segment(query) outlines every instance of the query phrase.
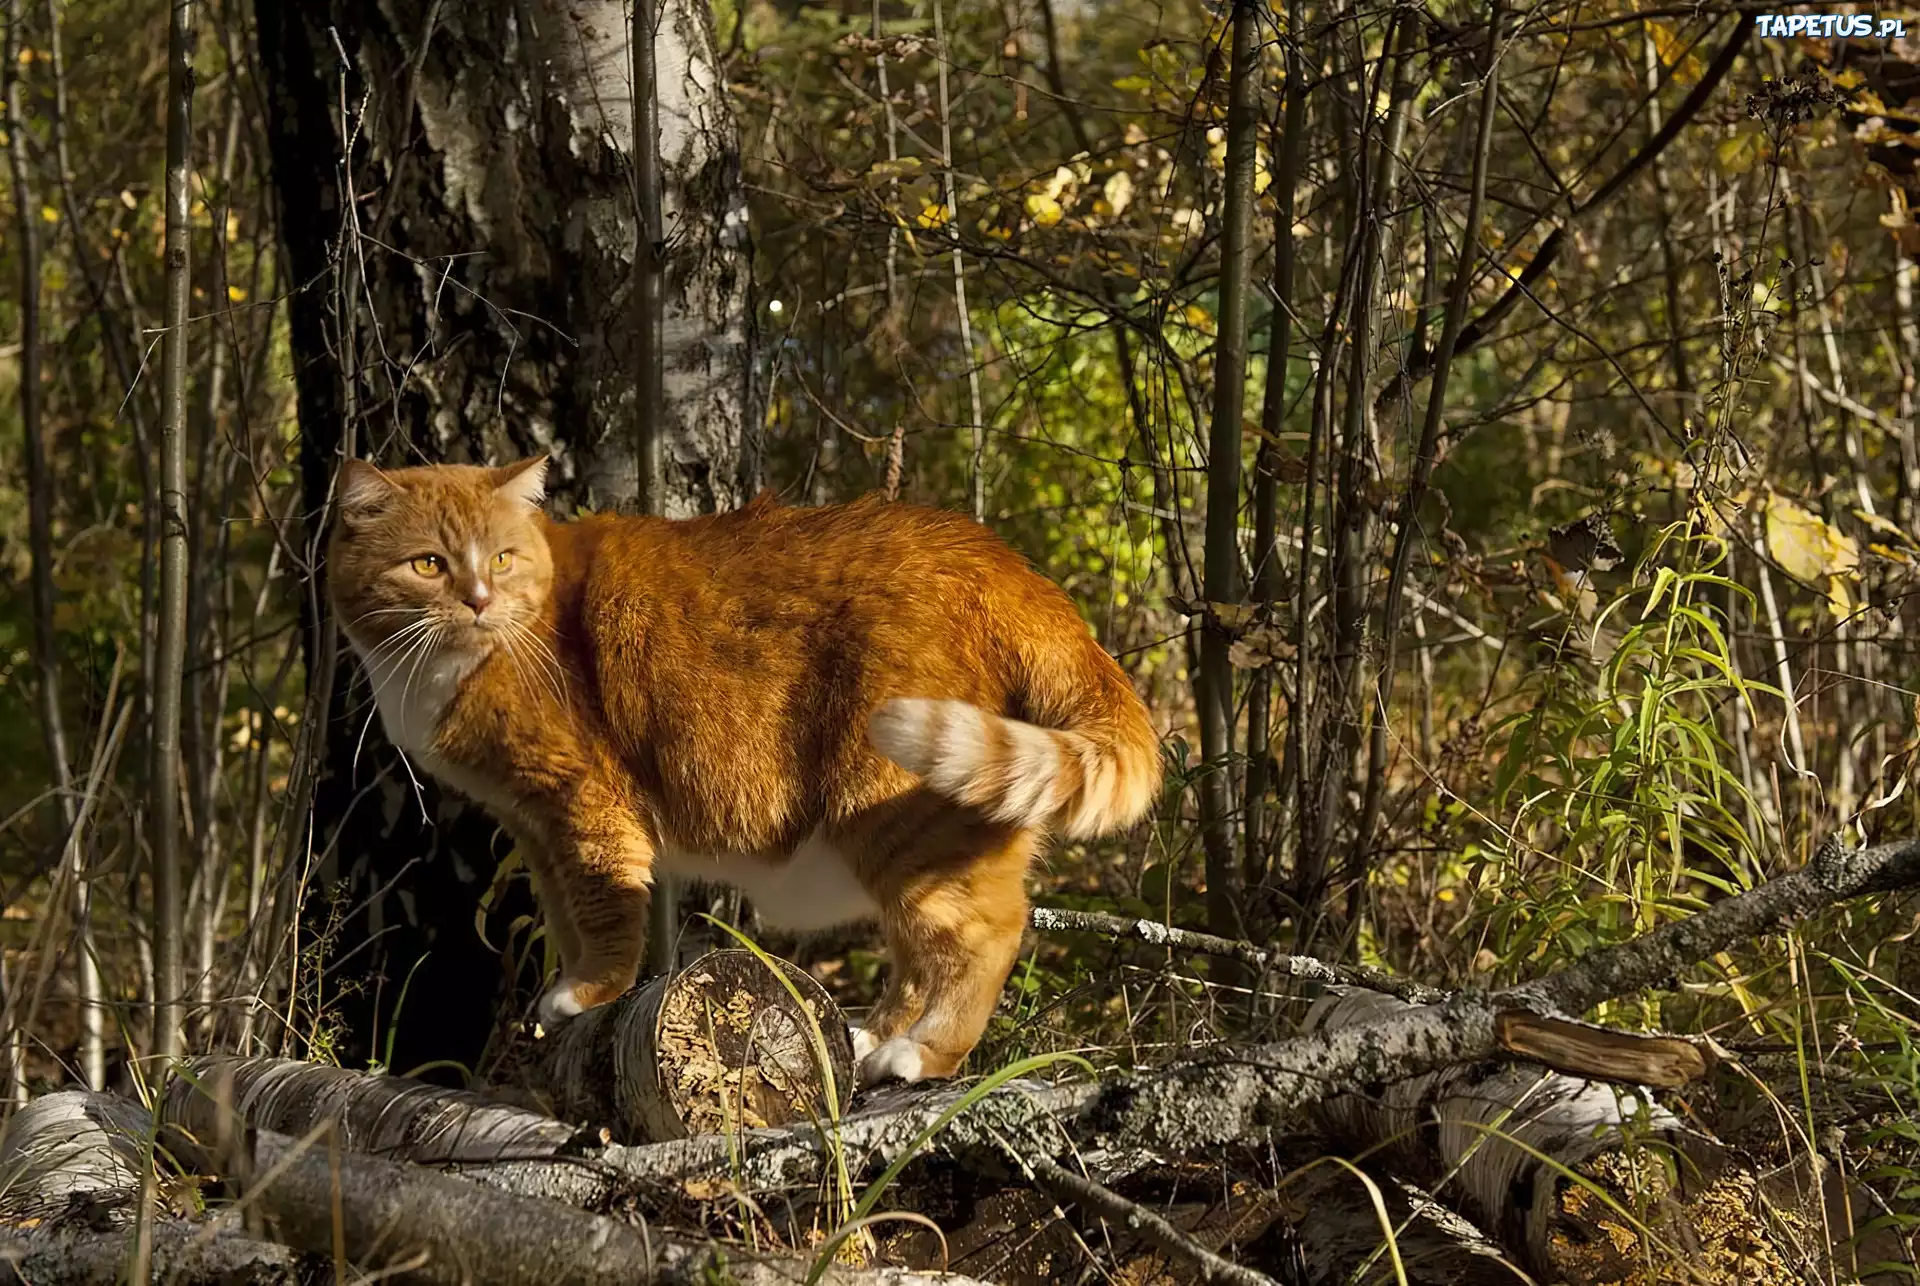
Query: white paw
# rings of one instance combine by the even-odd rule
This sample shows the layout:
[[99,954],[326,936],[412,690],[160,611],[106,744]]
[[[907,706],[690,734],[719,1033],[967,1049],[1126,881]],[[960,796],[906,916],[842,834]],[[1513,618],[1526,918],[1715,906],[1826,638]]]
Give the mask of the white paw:
[[575,984],[564,978],[559,981],[542,996],[536,1007],[536,1015],[541,1025],[550,1032],[559,1020],[578,1015],[584,1010],[575,993]]
[[857,1067],[878,1045],[877,1039],[863,1027],[850,1025],[849,1032],[851,1037],[853,1060]]
[[892,1078],[911,1084],[922,1079],[922,1055],[918,1043],[906,1037],[895,1037],[880,1044],[860,1061],[858,1081],[863,1087]]

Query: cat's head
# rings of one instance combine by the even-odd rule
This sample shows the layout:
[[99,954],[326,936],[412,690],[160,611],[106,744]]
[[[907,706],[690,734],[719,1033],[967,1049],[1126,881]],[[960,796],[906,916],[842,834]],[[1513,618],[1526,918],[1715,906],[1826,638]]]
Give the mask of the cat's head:
[[545,456],[498,468],[446,464],[385,471],[361,460],[346,460],[340,473],[335,522],[328,551],[329,593],[337,618],[363,658],[398,664],[404,659],[454,650],[478,658],[515,639],[536,621],[550,591],[553,569],[539,506],[544,496]]

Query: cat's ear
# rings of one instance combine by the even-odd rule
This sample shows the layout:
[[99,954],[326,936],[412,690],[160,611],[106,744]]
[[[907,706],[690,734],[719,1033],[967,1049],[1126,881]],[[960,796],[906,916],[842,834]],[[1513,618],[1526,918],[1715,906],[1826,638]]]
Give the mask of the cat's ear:
[[544,500],[548,458],[545,454],[492,470],[492,479],[496,492],[506,498],[531,508],[538,508]]
[[360,459],[348,459],[343,462],[339,475],[338,498],[341,517],[350,526],[375,515],[395,493],[397,489],[384,473],[371,463]]

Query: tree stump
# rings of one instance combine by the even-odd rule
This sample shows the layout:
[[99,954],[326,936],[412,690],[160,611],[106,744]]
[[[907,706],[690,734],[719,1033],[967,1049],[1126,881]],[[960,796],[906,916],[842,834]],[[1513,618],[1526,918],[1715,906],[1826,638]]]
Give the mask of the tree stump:
[[[854,1087],[852,1045],[844,1014],[818,982],[789,962],[775,961],[801,1003],[768,965],[749,951],[729,949],[706,954],[674,974],[646,981],[616,1000],[561,1023],[539,1043],[531,1069],[538,1090],[550,1099],[555,1116],[605,1127],[621,1142],[655,1142],[794,1123],[846,1110]],[[821,1071],[823,1054],[831,1074],[831,1101]]]

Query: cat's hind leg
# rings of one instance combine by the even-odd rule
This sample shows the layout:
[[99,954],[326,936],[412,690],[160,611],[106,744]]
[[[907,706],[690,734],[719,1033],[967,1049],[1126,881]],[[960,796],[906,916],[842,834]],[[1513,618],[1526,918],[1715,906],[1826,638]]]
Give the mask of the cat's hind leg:
[[889,983],[857,1040],[860,1083],[953,1076],[982,1036],[1017,956],[1026,921],[1025,875],[1038,845],[1038,833],[984,820],[978,812],[917,790],[874,811],[857,829],[863,849],[855,856],[859,873],[879,904],[890,961]]

